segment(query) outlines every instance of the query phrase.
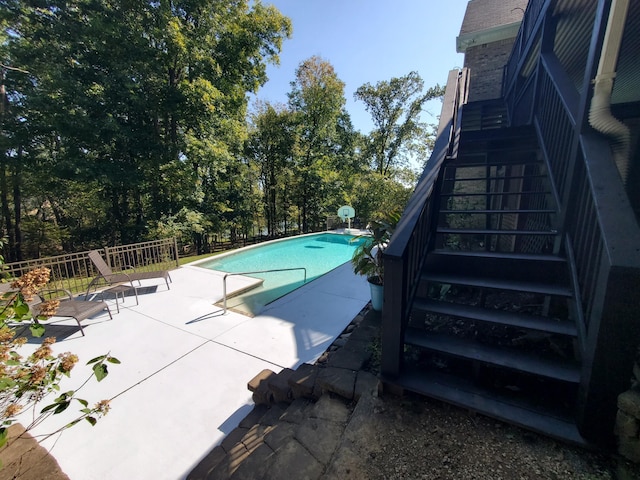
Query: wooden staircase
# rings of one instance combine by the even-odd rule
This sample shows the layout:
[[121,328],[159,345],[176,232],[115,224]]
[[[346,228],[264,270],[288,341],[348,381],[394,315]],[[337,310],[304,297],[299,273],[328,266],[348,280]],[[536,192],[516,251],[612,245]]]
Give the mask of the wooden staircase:
[[404,355],[399,376],[383,379],[388,383],[497,418],[575,444],[586,445],[573,420],[581,374],[577,328],[571,314],[575,300],[569,266],[556,224],[557,206],[532,130],[524,128],[463,131],[457,156],[444,164],[441,174],[433,228],[436,232],[424,265],[408,323],[404,329]]

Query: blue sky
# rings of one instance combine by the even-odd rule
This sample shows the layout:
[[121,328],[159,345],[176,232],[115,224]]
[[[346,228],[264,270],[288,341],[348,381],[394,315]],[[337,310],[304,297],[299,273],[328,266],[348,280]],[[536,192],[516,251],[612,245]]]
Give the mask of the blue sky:
[[[332,64],[338,76],[345,84],[346,107],[351,116],[355,129],[367,134],[373,127],[363,103],[353,100],[353,94],[360,85],[402,76],[414,70],[420,74],[427,87],[446,83],[448,71],[463,64],[463,55],[456,53],[455,43],[468,1],[466,0],[263,0],[263,4],[272,4],[293,21],[293,37],[283,43],[279,66],[269,66],[267,72],[270,81],[256,94],[258,99],[275,103],[285,103],[299,63],[316,54]],[[439,102],[427,104],[425,121],[435,124],[440,109]]]

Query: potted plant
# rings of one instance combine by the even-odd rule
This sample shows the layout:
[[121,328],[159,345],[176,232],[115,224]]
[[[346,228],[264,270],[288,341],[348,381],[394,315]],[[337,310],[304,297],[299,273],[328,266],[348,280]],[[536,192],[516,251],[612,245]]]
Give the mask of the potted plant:
[[352,258],[352,263],[355,273],[366,276],[371,288],[372,309],[379,311],[382,309],[384,274],[383,253],[387,246],[400,216],[397,212],[388,214],[386,218],[371,222],[369,226],[370,234],[366,235],[360,235],[352,240],[364,239],[355,251]]

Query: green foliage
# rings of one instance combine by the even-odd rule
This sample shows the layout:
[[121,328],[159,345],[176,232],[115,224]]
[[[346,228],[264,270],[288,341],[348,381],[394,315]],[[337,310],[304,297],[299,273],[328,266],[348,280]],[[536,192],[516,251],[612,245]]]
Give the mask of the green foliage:
[[108,370],[107,366],[105,362],[116,364],[122,363],[117,359],[108,355],[102,355],[92,359],[87,362],[87,365],[93,365],[92,369],[94,373],[95,377],[98,382],[102,381],[108,374]]
[[424,82],[416,71],[401,77],[395,77],[388,81],[381,81],[373,85],[367,83],[359,87],[354,94],[355,98],[364,102],[367,110],[371,115],[375,129],[369,134],[366,148],[367,154],[371,161],[374,169],[383,176],[393,175],[396,169],[406,164],[412,153],[425,154],[424,147],[428,139],[428,127],[420,121],[420,115],[424,105],[427,101],[444,95],[444,88],[437,85],[423,93]]
[[344,86],[330,62],[317,56],[302,61],[294,74],[287,106],[258,105],[247,123],[248,96],[266,82],[266,64],[277,62],[284,40],[291,35],[291,22],[273,7],[246,0],[196,0],[188,2],[115,2],[0,0],[0,63],[6,67],[1,81],[6,93],[0,116],[0,220],[8,236],[7,260],[12,261],[172,235],[203,253],[211,237],[248,235],[265,230],[269,235],[322,229],[327,215],[333,215],[339,206],[348,203],[365,222],[387,211],[402,209],[415,182],[406,160],[426,157],[432,135],[418,119],[425,101],[443,94],[439,86],[425,91],[417,73],[360,87],[356,93],[372,115],[376,129],[367,136],[355,131],[345,107]]
[[213,226],[211,221],[201,212],[193,210],[184,207],[175,215],[171,215],[163,216],[150,231],[151,238],[169,238],[174,237],[181,244],[187,245],[201,237],[211,230]]
[[276,106],[266,103],[258,103],[256,111],[251,116],[252,126],[245,150],[248,161],[254,165],[257,172],[263,200],[262,200],[268,235],[274,235],[279,233],[279,226],[281,222],[286,224],[288,214],[286,206],[288,191],[285,186],[291,183],[290,173],[292,166],[292,158],[295,139],[295,121],[294,114],[283,106]]
[[331,64],[319,57],[315,56],[302,62],[296,71],[296,77],[289,95],[289,107],[295,113],[296,123],[296,141],[293,153],[294,180],[292,196],[300,211],[303,232],[319,227],[326,214],[323,204],[335,170],[332,161],[339,146],[339,124],[344,123],[347,116],[345,110],[344,83],[338,78]]
[[[69,250],[109,243],[139,241],[160,221],[185,208],[203,215],[201,224],[214,228],[226,221],[242,224],[236,217],[249,208],[230,198],[236,193],[231,179],[246,183],[238,166],[246,133],[247,92],[255,93],[266,80],[266,63],[277,62],[282,43],[291,33],[291,22],[271,6],[248,1],[200,0],[189,2],[103,2],[67,1],[0,1],[0,62],[3,66],[2,84],[7,93],[1,104],[2,136],[0,140],[0,213],[9,235],[9,260],[49,253],[51,243]],[[218,213],[219,204],[239,212],[231,220]],[[54,215],[41,217],[42,192],[46,192],[45,202]],[[37,215],[24,215],[36,209]]]
[[[356,193],[350,203],[355,209],[358,217],[364,219],[368,220],[380,218],[384,218],[386,212],[401,211],[403,210],[413,191],[413,175],[410,171],[404,170],[399,172],[394,178],[385,177],[374,171],[369,171],[357,176],[354,181],[353,189]],[[401,182],[399,178],[404,178]],[[407,176],[405,178],[401,174]]]
[[389,213],[384,217],[379,220],[372,221],[368,229],[372,233],[369,235],[356,237],[353,241],[363,238],[365,239],[357,248],[354,252],[352,259],[352,263],[355,273],[366,276],[372,283],[384,284],[384,274],[383,253],[391,239],[393,233],[401,215],[396,211]]

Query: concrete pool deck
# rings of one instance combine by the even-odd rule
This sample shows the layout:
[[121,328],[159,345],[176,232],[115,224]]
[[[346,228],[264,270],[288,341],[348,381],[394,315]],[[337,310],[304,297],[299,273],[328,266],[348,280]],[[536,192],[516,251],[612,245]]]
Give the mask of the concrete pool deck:
[[[171,289],[152,279],[142,284],[155,293],[139,294],[139,305],[129,296],[116,315],[115,300],[108,300],[114,317],[99,315],[84,323],[86,336],[82,337],[74,320],[49,326],[47,335],[58,336],[55,353],[71,351],[81,358],[72,375],[62,383],[62,391],[76,388],[92,373],[85,364],[90,359],[106,352],[122,361],[122,365],[109,365],[110,375],[103,382],[90,381],[78,394],[92,404],[102,399],[111,399],[111,411],[93,427],[85,422],[42,442],[72,480],[113,479],[181,479],[250,412],[253,406],[247,382],[263,369],[278,371],[317,359],[366,304],[370,298],[366,279],[353,274],[351,265],[347,263],[271,304],[253,318],[230,312],[226,316],[214,303],[222,298],[221,274],[190,265],[171,271]],[[61,415],[52,417],[32,431],[33,435],[46,434],[75,418],[81,406],[78,402]],[[230,290],[242,287],[242,279],[237,278]]]

